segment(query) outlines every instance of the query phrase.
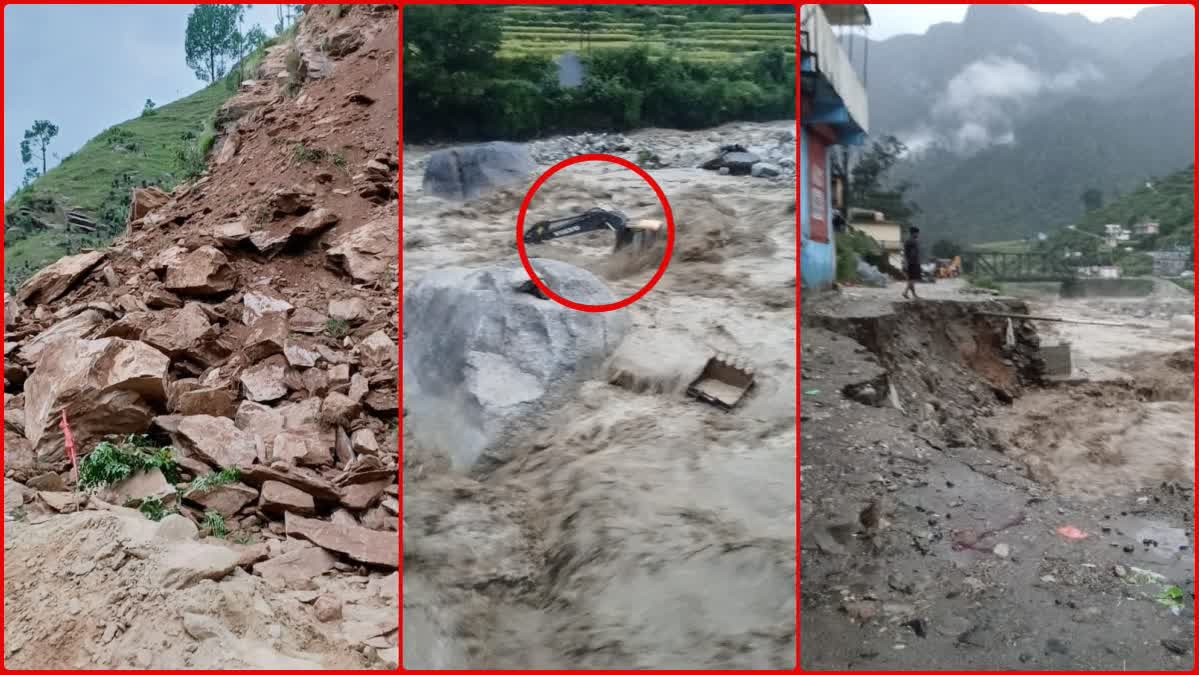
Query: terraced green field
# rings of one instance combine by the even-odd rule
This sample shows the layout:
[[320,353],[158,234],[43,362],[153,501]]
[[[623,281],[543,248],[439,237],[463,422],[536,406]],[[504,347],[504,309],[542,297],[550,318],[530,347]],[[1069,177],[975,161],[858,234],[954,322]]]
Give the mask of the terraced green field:
[[625,15],[610,13],[604,6],[594,6],[590,14],[574,7],[540,6],[506,6],[502,15],[503,41],[500,55],[512,57],[531,55],[554,57],[566,51],[583,52],[645,45],[658,55],[672,55],[694,61],[720,61],[743,57],[777,46],[792,55],[795,48],[794,16],[789,13],[747,13],[741,8],[731,6],[708,11],[723,13],[729,21],[698,20],[688,7],[666,6],[639,8],[644,15],[637,20]]

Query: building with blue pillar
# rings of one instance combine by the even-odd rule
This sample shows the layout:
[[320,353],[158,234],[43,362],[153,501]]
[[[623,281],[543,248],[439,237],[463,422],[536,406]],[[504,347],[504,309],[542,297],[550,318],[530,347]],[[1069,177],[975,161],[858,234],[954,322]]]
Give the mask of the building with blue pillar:
[[[834,29],[863,28],[871,24],[866,5],[801,5],[801,97],[799,151],[801,266],[802,287],[812,289],[829,288],[836,279],[836,246],[833,218],[834,208],[844,209],[843,196],[844,176],[834,175],[833,150],[838,147],[863,145],[868,134],[868,100],[865,84],[852,63],[851,56],[854,52],[853,32],[838,36]],[[864,64],[868,43],[864,36],[861,42]]]

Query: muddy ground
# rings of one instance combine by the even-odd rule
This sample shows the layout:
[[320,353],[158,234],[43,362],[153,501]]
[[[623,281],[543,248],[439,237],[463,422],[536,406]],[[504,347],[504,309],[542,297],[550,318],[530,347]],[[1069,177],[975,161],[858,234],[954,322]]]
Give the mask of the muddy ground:
[[[805,300],[802,306],[801,545],[801,665],[811,669],[1190,669],[1193,663],[1194,579],[1194,451],[1191,335],[1166,331],[1166,321],[1115,315],[1107,303],[1039,298],[1028,302],[961,293],[959,284],[938,283],[921,303],[897,302],[902,289],[854,289]],[[973,311],[1013,311],[1155,324],[1158,330],[1036,325],[1038,341],[1072,341],[1079,383],[1044,388],[1034,383],[1038,364],[1003,349],[1003,326],[970,317]],[[881,391],[879,396],[862,395],[864,382]],[[846,336],[875,336],[868,346]],[[875,500],[878,523],[867,507]]]
[[[633,388],[612,385],[603,377],[586,382],[549,428],[533,428],[509,449],[512,459],[491,474],[449,472],[442,449],[421,447],[404,438],[404,665],[409,668],[791,668],[794,663],[794,372],[794,201],[791,181],[723,176],[692,167],[651,170],[674,209],[679,238],[669,270],[652,292],[627,310],[633,326],[613,366],[635,373]],[[404,284],[433,268],[510,262],[516,266],[515,219],[526,185],[459,206],[423,195],[420,180],[429,148],[406,148],[404,156]],[[557,216],[596,206],[620,209],[632,217],[655,217],[654,193],[635,174],[612,165],[588,163],[554,175],[538,193],[531,218]],[[758,368],[757,387],[743,405],[730,414],[684,396],[685,372],[718,351],[741,356]],[[572,261],[601,275],[620,297],[630,295],[648,279],[657,260],[609,261],[612,235],[590,235],[541,246],[530,253]],[[744,143],[795,128],[792,122],[691,134],[656,130],[630,134],[632,158],[643,141],[692,149],[708,144],[709,134]]]

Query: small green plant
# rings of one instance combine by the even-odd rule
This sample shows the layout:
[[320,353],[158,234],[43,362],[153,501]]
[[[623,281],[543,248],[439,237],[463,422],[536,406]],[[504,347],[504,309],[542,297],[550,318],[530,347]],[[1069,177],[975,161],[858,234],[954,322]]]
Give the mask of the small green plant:
[[200,176],[206,170],[206,154],[201,148],[201,143],[184,143],[175,147],[173,151],[173,163],[176,174],[182,179],[189,180]]
[[149,519],[156,522],[161,520],[170,512],[158,496],[151,496],[143,499],[137,509]]
[[157,114],[156,105],[153,100],[148,98],[145,102],[141,115],[143,117],[149,117]]
[[153,469],[159,469],[168,482],[175,482],[179,480],[177,463],[173,459],[170,447],[153,448],[147,436],[130,435],[120,442],[102,441],[79,463],[79,486],[85,489],[110,485],[130,477],[136,473]]
[[334,338],[341,338],[346,336],[349,332],[349,326],[348,322],[342,319],[331,318],[326,321],[325,328],[325,334]]
[[337,167],[345,171],[347,164],[347,162],[344,156],[340,153],[330,153],[329,157],[332,163]]
[[233,539],[234,543],[242,545],[249,545],[255,542],[252,534],[248,532],[240,532]]
[[318,163],[329,157],[329,153],[323,149],[319,148],[310,148],[301,143],[294,143],[293,148],[292,159],[294,164],[306,162]]
[[1179,586],[1172,585],[1165,588],[1155,599],[1158,603],[1168,607],[1179,607],[1183,606],[1184,592]]
[[205,492],[215,487],[236,482],[240,479],[240,472],[237,467],[230,467],[195,478],[189,485],[184,492],[185,496],[197,492]]
[[219,512],[212,510],[207,510],[204,515],[203,527],[208,530],[210,535],[219,538],[225,538],[228,534],[228,530],[224,518]]

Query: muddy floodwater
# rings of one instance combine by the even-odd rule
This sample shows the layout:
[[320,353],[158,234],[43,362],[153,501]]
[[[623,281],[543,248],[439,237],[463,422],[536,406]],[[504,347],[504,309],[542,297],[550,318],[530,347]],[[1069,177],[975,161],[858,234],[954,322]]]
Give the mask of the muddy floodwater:
[[1037,315],[1122,324],[1118,326],[1040,322],[1038,328],[1044,344],[1070,343],[1074,369],[1066,383],[1024,396],[990,422],[999,442],[1009,447],[1013,455],[1029,465],[1032,477],[1073,495],[1098,499],[1129,493],[1165,482],[1191,482],[1195,468],[1193,352],[1191,331],[1172,329],[1168,311],[1150,312],[1156,306],[1178,305],[1174,298],[1096,301],[1047,299],[1036,301],[1032,309]]
[[[650,172],[670,201],[676,222],[676,250],[665,275],[650,293],[626,310],[632,326],[606,373],[584,383],[569,402],[504,450],[508,459],[489,471],[450,471],[446,458],[454,448],[426,447],[404,438],[404,666],[414,668],[790,668],[794,665],[795,453],[794,193],[792,180],[723,176],[683,163]],[[514,244],[516,216],[526,184],[459,205],[423,195],[420,180],[429,148],[407,148],[404,155],[404,279],[406,286],[434,268],[519,262]],[[612,164],[588,162],[554,174],[536,194],[527,223],[597,208],[620,210],[631,219],[664,217],[654,193],[638,175]],[[621,298],[645,285],[661,259],[612,256],[613,234],[602,231],[529,247],[530,255],[568,261],[601,276]],[[683,393],[691,372],[717,353],[747,360],[757,373],[754,389],[732,413],[690,398]],[[705,132],[648,131],[630,134],[632,159],[645,143],[694,155],[722,141],[752,144],[794,129],[794,122],[725,127]]]

